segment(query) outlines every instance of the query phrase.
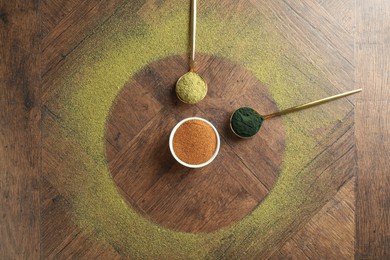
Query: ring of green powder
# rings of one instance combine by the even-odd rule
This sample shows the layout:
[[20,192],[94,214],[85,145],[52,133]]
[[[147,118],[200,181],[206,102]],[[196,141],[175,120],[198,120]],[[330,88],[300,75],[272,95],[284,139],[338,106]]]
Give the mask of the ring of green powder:
[[[74,165],[82,165],[77,168],[82,173],[71,175],[73,179],[68,185],[77,222],[82,227],[92,232],[97,232],[100,239],[105,239],[119,251],[133,256],[154,258],[161,257],[196,259],[207,257],[217,257],[220,249],[223,255],[228,250],[242,256],[242,247],[247,236],[258,236],[276,231],[274,227],[288,226],[293,220],[296,208],[307,199],[297,177],[298,169],[307,162],[305,156],[312,151],[316,141],[306,133],[296,130],[289,120],[285,121],[288,141],[281,177],[265,201],[248,216],[238,223],[228,228],[213,233],[196,235],[172,231],[153,224],[128,207],[116,190],[107,168],[104,152],[104,140],[105,122],[114,98],[127,80],[148,63],[167,56],[187,52],[187,28],[183,24],[188,24],[188,10],[182,9],[182,1],[169,1],[164,6],[150,14],[144,22],[140,22],[138,16],[130,17],[127,13],[120,18],[114,17],[72,53],[73,63],[65,65],[63,76],[59,81],[63,92],[56,102],[60,103],[57,113],[61,116],[63,124],[68,126],[70,130],[65,129],[58,136],[59,141],[73,138],[78,145],[74,150]],[[286,46],[277,35],[265,30],[259,34],[261,28],[273,28],[273,24],[267,24],[267,20],[262,20],[261,15],[254,15],[251,8],[242,8],[242,15],[224,16],[224,10],[199,10],[199,51],[228,58],[232,58],[245,66],[261,81],[269,86],[272,94],[278,105],[285,106],[289,101],[283,95],[294,85],[294,93],[307,92],[311,83],[298,72],[291,70],[280,61],[284,53],[282,46]],[[245,249],[260,248],[264,241],[260,239]],[[122,10],[132,9],[129,2]],[[307,125],[317,120],[307,118]],[[223,249],[225,243],[229,244],[228,249]],[[102,197],[97,191],[105,192]],[[312,123],[312,129],[319,126]]]

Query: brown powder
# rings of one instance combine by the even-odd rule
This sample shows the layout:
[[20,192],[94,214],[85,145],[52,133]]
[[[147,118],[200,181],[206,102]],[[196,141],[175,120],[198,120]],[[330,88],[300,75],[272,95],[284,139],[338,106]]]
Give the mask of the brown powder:
[[217,138],[215,133],[213,129],[210,125],[203,121],[194,119],[185,122],[177,129],[173,138],[173,148],[177,157],[181,160],[186,163],[195,165],[205,163],[212,157],[215,152],[217,145]]

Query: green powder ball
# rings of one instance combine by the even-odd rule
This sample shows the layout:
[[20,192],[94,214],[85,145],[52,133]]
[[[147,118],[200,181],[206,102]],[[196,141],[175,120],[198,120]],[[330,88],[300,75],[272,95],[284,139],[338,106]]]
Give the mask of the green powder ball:
[[205,81],[196,73],[192,72],[187,72],[189,73],[184,74],[178,81],[176,85],[176,93],[178,97],[182,102],[190,104],[194,104],[199,102],[206,96],[207,92],[207,86]]
[[231,120],[231,125],[234,132],[238,135],[242,137],[251,137],[255,135],[260,129],[261,126],[264,119],[263,117],[250,107],[244,107],[237,109],[233,114]]

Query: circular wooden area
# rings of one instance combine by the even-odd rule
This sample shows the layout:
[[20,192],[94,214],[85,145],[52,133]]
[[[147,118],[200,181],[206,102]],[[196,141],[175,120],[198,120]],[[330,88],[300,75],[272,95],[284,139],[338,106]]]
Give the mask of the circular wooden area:
[[[242,66],[226,59],[205,55],[199,55],[197,64],[199,73],[207,81],[209,90],[205,99],[197,105],[182,104],[177,98],[174,91],[176,80],[188,70],[187,59],[182,56],[168,57],[150,64],[131,79],[127,83],[117,97],[107,121],[106,132],[106,152],[109,169],[118,188],[130,205],[144,217],[162,226],[176,230],[195,233],[213,231],[239,221],[253,210],[265,197],[276,182],[281,164],[285,143],[285,137],[281,119],[277,118],[265,121],[258,135],[248,140],[238,139],[229,129],[229,119],[233,111],[242,106],[250,106],[265,114],[278,110],[267,88],[258,81],[253,74]],[[199,169],[187,169],[175,161],[169,151],[168,140],[170,132],[177,122],[189,116],[199,116],[211,121],[217,128],[221,136],[221,147],[219,155],[209,166]]]

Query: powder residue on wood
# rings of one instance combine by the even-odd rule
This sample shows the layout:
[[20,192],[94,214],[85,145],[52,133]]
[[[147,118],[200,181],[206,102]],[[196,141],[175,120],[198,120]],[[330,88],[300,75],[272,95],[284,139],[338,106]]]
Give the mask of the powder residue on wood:
[[190,120],[185,122],[177,129],[173,138],[173,148],[178,158],[184,162],[190,164],[194,165],[201,164],[206,162],[212,157],[215,152],[217,144],[217,139],[214,131],[212,127],[205,122],[198,120]]
[[[335,182],[323,178],[327,173],[321,175],[323,181],[318,184],[315,170],[301,171],[312,159],[311,153],[326,135],[316,135],[318,129],[327,129],[350,111],[346,108],[324,107],[302,112],[292,116],[286,115],[283,119],[287,140],[283,164],[279,180],[266,199],[248,216],[231,227],[206,234],[194,234],[178,232],[157,226],[138,214],[124,202],[117,190],[108,170],[104,153],[104,136],[106,120],[115,97],[128,80],[149,63],[168,56],[186,53],[188,45],[188,26],[182,26],[189,23],[189,6],[182,1],[167,1],[158,1],[160,6],[153,9],[154,1],[129,1],[86,39],[61,63],[61,77],[54,73],[48,73],[45,82],[51,82],[46,95],[45,105],[57,117],[55,125],[61,126],[62,131],[54,131],[48,116],[43,117],[44,147],[60,155],[58,161],[53,160],[56,171],[42,170],[54,180],[55,185],[71,204],[75,221],[82,230],[91,233],[93,237],[106,241],[122,254],[135,259],[196,259],[247,258],[254,250],[258,256],[260,250],[267,250],[273,238],[287,235],[294,223],[300,223],[301,219],[326,201],[321,189],[332,187],[336,191]],[[217,1],[203,1],[199,8],[199,52],[233,60],[244,66],[268,87],[278,107],[282,109],[303,101],[319,98],[327,94],[319,86],[329,86],[339,82],[331,82],[324,77],[324,73],[332,74],[344,68],[324,53],[314,53],[310,47],[300,51],[295,48],[298,43],[307,43],[305,38],[293,42],[291,27],[280,21],[281,16],[266,5],[225,5]],[[286,4],[282,1],[267,1],[273,6]],[[309,197],[307,192],[309,188],[314,188]],[[287,39],[280,35],[288,35]],[[239,6],[239,13],[235,8]]]

